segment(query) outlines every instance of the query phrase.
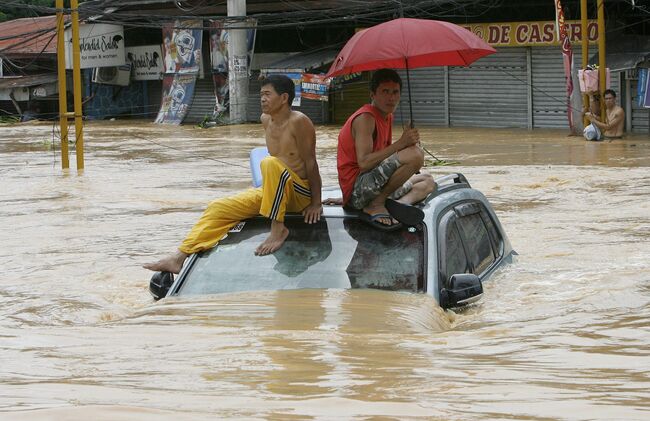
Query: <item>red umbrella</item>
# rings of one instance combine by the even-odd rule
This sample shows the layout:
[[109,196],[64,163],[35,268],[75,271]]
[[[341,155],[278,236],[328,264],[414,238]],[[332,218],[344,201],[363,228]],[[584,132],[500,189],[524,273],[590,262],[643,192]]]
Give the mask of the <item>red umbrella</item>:
[[335,59],[326,76],[329,77],[368,70],[387,68],[406,69],[409,92],[409,103],[412,121],[412,106],[410,100],[410,79],[408,69],[432,66],[466,66],[482,57],[497,51],[480,38],[464,28],[448,22],[422,19],[398,18],[363,30],[355,34],[346,44]]

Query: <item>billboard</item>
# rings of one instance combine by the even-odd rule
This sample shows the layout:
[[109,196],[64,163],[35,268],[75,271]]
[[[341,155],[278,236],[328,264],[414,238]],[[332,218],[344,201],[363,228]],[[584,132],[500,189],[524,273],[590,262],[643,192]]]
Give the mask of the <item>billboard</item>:
[[177,125],[181,123],[186,115],[192,102],[197,75],[188,74],[175,74],[171,75],[165,75],[163,79],[163,91],[161,108],[155,120],[156,123],[176,124]]

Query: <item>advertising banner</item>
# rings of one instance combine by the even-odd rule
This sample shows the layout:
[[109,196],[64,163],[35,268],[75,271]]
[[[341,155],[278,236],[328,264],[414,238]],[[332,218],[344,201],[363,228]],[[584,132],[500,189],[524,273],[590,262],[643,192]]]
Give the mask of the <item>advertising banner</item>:
[[177,20],[172,24],[165,24],[162,29],[163,35],[164,74],[170,74],[180,73],[189,74],[199,74],[201,69],[202,22],[199,20]]
[[155,121],[157,123],[174,124],[179,125],[185,117],[193,99],[194,90],[197,76],[189,74],[176,74],[172,75],[164,75],[163,82],[162,105]]
[[[126,57],[125,52],[123,27],[119,25],[96,23],[98,24],[83,24],[79,26],[80,38],[80,67],[83,69],[88,68],[114,66],[124,65]],[[66,29],[65,34],[65,47],[66,69],[72,69],[72,34],[71,29]]]
[[332,78],[326,78],[321,75],[304,73],[302,76],[301,89],[303,98],[324,101],[328,101],[329,97],[329,89]]
[[[211,69],[213,73],[226,73],[229,71],[228,54],[229,31],[225,29],[222,21],[213,21],[210,25],[210,47]],[[247,30],[247,49],[246,66],[241,65],[242,68],[249,69],[251,64],[254,47],[256,33],[255,24],[255,20],[251,20],[245,24],[252,27]],[[242,60],[239,57],[237,62]]]
[[216,99],[213,115],[215,118],[219,118],[223,116],[229,108],[229,100],[228,79],[227,74],[223,73],[213,73],[214,94]]
[[156,44],[154,45],[131,47],[126,47],[126,61],[131,63],[132,73],[132,80],[157,80],[162,79],[164,69],[162,57],[161,46]]
[[285,73],[285,75],[290,78],[294,82],[295,88],[295,96],[293,101],[291,105],[293,107],[300,107],[301,103],[301,87],[302,73]]
[[643,106],[646,108],[650,108],[650,74],[648,74],[648,70],[646,70],[645,75],[645,91],[643,97]]
[[637,103],[639,107],[650,107],[650,102],[646,101],[647,85],[648,73],[648,69],[644,68],[638,68],[637,92]]

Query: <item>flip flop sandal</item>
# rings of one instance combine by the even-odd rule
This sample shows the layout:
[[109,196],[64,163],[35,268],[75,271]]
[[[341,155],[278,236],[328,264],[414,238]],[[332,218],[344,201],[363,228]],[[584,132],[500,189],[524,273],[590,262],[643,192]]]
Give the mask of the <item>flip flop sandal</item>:
[[414,206],[405,204],[392,199],[386,199],[385,206],[391,216],[400,222],[408,226],[414,226],[422,222],[424,218],[424,212],[420,209]]

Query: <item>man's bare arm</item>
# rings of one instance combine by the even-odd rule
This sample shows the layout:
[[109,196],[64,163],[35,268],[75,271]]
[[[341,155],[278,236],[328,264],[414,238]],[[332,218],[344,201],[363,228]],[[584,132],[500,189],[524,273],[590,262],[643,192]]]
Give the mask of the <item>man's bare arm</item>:
[[315,146],[316,148],[316,138],[315,129],[312,122],[307,116],[302,115],[298,118],[295,130],[296,142],[298,150],[298,154],[304,163],[306,172],[307,180],[309,181],[311,193],[311,204],[302,212],[306,223],[314,223],[320,220],[320,216],[322,212],[321,195],[322,182],[316,157]]
[[419,135],[416,129],[410,128],[406,128],[400,139],[392,144],[388,147],[378,151],[373,152],[373,136],[375,129],[375,119],[369,114],[365,113],[358,116],[352,123],[352,133],[355,143],[355,149],[357,157],[357,162],[362,173],[374,168],[380,163],[394,153],[419,142]]

